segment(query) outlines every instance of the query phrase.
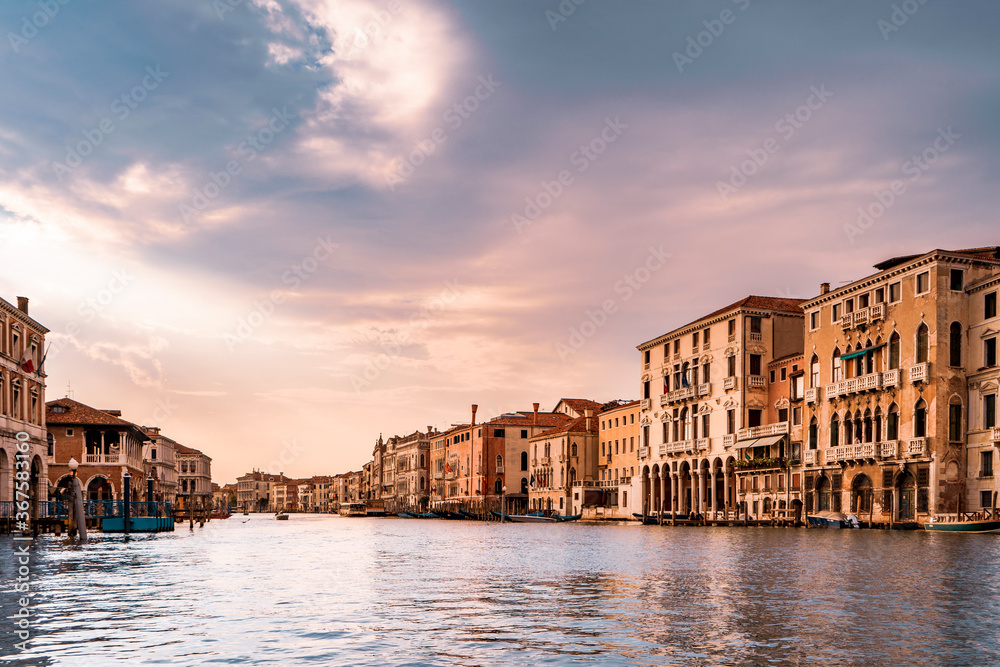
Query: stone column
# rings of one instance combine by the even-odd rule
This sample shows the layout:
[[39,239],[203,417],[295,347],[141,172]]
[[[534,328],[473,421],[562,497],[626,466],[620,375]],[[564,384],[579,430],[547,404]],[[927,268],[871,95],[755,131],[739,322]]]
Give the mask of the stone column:
[[692,471],[692,512],[696,514],[701,512],[701,477],[700,470]]
[[716,468],[711,468],[709,484],[710,484],[709,495],[709,510],[712,514],[714,519],[717,511],[716,482]]
[[[728,511],[730,504],[730,469],[726,467],[721,471],[723,472],[724,488],[724,500],[723,507],[724,511]],[[728,519],[728,514],[726,518]]]

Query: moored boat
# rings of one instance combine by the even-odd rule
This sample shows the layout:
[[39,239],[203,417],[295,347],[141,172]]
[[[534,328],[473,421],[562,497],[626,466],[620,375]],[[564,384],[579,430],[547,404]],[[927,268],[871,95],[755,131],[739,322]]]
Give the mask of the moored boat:
[[[577,520],[581,518],[581,514],[565,516],[554,515],[549,517],[535,513],[537,514],[511,515],[509,514],[503,515],[505,520],[516,523],[545,523],[564,522]],[[500,518],[501,514],[497,512],[492,512],[493,516]]]
[[994,510],[986,510],[976,513],[964,513],[957,515],[936,515],[927,523],[923,527],[928,531],[974,533],[1000,533],[1000,515]]
[[339,508],[339,512],[340,516],[351,517],[363,517],[367,516],[367,507],[365,503],[342,503]]
[[828,511],[823,511],[812,515],[808,515],[807,519],[809,526],[813,527],[828,528],[860,528],[860,524],[856,516],[852,515],[846,515],[840,512]]
[[286,513],[278,513],[274,516],[276,520],[288,520],[290,516]]

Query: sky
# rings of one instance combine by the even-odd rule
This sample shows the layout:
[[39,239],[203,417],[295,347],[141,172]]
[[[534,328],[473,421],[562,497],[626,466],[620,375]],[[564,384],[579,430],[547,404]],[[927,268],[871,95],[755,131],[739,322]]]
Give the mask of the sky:
[[478,420],[571,397],[606,400],[638,398],[640,358],[634,346],[750,294],[809,298],[826,282],[836,285],[870,274],[874,263],[899,254],[1000,244],[995,215],[1000,169],[1000,7],[993,2],[883,1],[813,3],[724,0],[694,3],[600,0],[453,2],[437,0],[188,0],[169,2],[4,1],[0,10],[0,298],[30,297],[30,314],[49,329],[48,400],[66,396],[150,426],[213,457],[213,480],[224,484],[254,467],[301,477],[360,469],[377,438],[468,421],[471,403],[479,404]]

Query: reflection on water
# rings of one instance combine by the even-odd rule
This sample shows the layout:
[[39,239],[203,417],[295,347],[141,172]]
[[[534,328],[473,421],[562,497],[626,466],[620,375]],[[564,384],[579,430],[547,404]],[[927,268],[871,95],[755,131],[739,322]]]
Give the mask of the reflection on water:
[[[11,557],[1,557],[0,656],[14,665],[67,665],[152,664],[349,665],[726,664],[776,661],[869,664],[994,664],[1000,662],[1000,536],[838,530],[643,527],[638,525],[510,524],[293,515],[287,523],[258,515],[213,522],[200,529],[123,540],[122,536],[101,535],[84,547],[67,547],[58,538],[40,538],[33,555],[33,651],[14,655],[12,580],[17,566]],[[10,555],[14,543],[3,535],[0,552]]]

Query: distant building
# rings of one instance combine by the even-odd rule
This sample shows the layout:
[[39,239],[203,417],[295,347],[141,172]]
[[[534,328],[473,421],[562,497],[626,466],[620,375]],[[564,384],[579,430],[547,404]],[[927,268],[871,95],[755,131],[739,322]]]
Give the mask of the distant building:
[[154,496],[157,501],[168,502],[175,506],[178,485],[175,454],[177,443],[173,440],[161,434],[159,427],[141,427],[149,439],[143,446],[143,458],[147,471],[154,478]]
[[271,485],[277,482],[283,482],[287,479],[282,473],[276,474],[265,473],[258,470],[254,470],[237,478],[237,506],[244,511],[267,511],[270,505],[271,493]]
[[[11,501],[15,499],[14,484],[17,467],[18,455],[27,455],[29,479],[29,494],[33,500],[48,500],[51,475],[49,468],[53,453],[46,430],[45,397],[45,372],[40,368],[48,329],[28,316],[28,298],[18,297],[16,307],[0,298],[0,501]],[[16,438],[19,433],[26,433],[28,451],[24,452],[18,446],[21,441]]]
[[600,488],[598,484],[599,421],[595,414],[594,406],[599,408],[600,404],[590,401],[575,408],[567,404],[564,398],[553,412],[563,412],[568,415],[583,414],[559,426],[543,431],[529,440],[532,469],[535,484],[529,491],[529,509],[568,514],[581,513],[584,505],[599,504]]
[[639,400],[629,401],[614,401],[604,405],[598,414],[600,433],[599,466],[600,485],[604,492],[605,507],[594,512],[594,517],[632,519],[632,513],[641,513],[642,509],[639,495],[632,491],[631,480],[636,474],[639,463],[638,452],[640,439]]
[[213,505],[213,500],[211,474],[211,458],[200,451],[177,443],[175,447],[175,454],[180,484],[178,507],[184,509],[189,507],[190,499],[193,495],[194,507],[200,510],[210,510]]
[[417,507],[425,497],[429,500],[429,462],[430,438],[435,430],[429,426],[426,434],[418,431],[408,435],[391,438],[395,448],[396,484],[396,498],[401,507]]

